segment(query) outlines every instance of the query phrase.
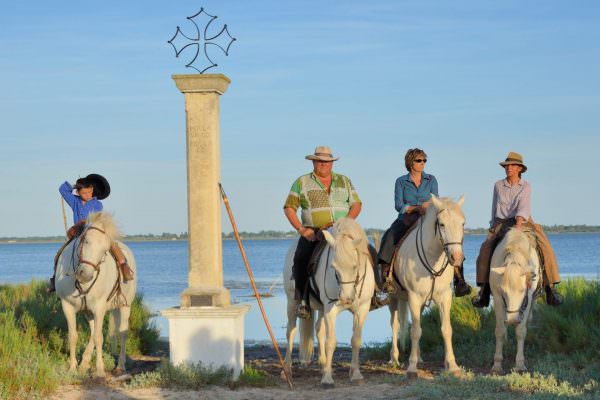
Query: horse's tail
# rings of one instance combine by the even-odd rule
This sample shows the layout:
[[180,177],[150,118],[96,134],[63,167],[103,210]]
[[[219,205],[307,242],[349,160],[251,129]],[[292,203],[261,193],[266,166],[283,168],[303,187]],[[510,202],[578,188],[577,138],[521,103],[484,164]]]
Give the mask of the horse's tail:
[[398,302],[398,308],[399,334],[399,340],[400,348],[402,352],[406,352],[407,348],[408,328],[408,302],[404,300],[400,299]]
[[300,360],[303,365],[308,365],[311,361],[313,356],[314,348],[314,319],[315,311],[311,310],[309,318],[304,319],[300,319],[300,335],[299,356]]

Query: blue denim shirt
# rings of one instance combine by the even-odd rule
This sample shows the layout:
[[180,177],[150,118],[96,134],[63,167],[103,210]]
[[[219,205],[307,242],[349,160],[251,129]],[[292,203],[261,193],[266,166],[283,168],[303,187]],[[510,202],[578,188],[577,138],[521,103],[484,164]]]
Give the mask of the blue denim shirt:
[[438,184],[436,178],[432,175],[423,172],[422,175],[421,185],[417,188],[415,184],[410,177],[410,173],[402,176],[397,179],[395,185],[395,208],[399,213],[399,215],[405,214],[407,206],[416,206],[430,200],[432,193],[438,196]]
[[94,197],[84,204],[79,196],[77,196],[72,193],[73,189],[71,184],[66,181],[59,187],[59,192],[67,203],[73,210],[73,215],[74,223],[87,219],[88,215],[92,212],[98,212],[102,211],[103,207],[102,203]]

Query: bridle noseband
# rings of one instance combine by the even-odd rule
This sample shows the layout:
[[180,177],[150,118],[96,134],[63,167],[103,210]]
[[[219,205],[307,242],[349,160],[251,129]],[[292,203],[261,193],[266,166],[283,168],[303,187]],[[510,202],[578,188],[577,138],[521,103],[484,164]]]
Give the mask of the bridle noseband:
[[100,232],[105,235],[107,235],[105,231],[97,227],[93,226],[90,226],[80,235],[79,240],[78,248],[79,262],[81,264],[86,264],[92,266],[96,272],[99,272],[99,265],[102,263],[103,259],[102,259],[97,263],[95,264],[89,261],[83,259],[82,255],[83,249],[83,244],[85,240],[85,236],[86,236],[89,230],[96,230]]

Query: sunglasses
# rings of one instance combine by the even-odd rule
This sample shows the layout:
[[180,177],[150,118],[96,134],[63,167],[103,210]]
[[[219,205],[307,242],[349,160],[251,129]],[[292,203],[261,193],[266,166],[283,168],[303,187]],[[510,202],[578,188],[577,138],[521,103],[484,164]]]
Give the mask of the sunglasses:
[[427,161],[427,159],[416,159],[412,162],[419,163],[426,163]]

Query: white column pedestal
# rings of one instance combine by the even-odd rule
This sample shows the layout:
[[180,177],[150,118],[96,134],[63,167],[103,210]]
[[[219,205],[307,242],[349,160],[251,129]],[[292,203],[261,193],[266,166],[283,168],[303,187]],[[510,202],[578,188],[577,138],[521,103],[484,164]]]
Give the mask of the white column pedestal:
[[178,365],[182,363],[192,363],[196,364],[200,362],[205,366],[219,367],[224,366],[232,368],[234,373],[234,379],[237,379],[244,366],[244,316],[250,310],[250,305],[242,305],[238,304],[225,307],[195,307],[183,308],[175,307],[161,311],[162,315],[168,319],[169,325],[170,360],[173,365]]

